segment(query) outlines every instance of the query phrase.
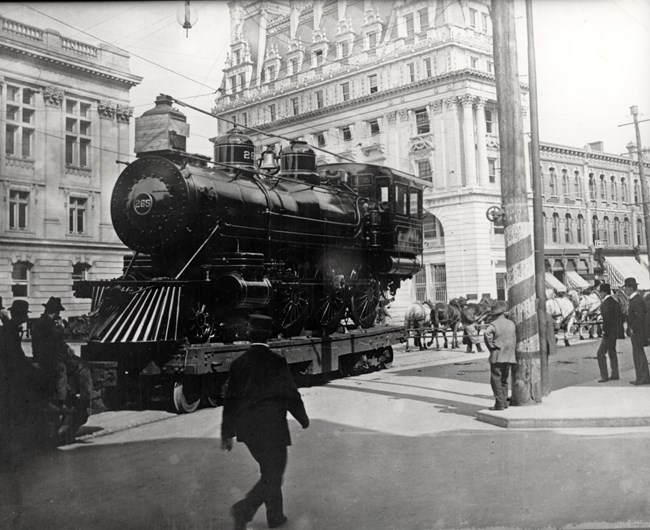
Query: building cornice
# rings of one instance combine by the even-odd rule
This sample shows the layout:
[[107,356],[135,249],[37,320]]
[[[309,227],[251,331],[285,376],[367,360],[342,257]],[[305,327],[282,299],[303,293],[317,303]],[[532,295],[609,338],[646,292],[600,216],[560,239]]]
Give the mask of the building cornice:
[[19,245],[29,247],[35,247],[51,249],[66,249],[90,251],[118,251],[122,252],[126,250],[128,251],[128,247],[120,243],[104,243],[91,240],[79,240],[69,241],[38,238],[28,238],[20,237],[2,236],[0,239],[0,246],[7,244],[12,245],[14,249]]

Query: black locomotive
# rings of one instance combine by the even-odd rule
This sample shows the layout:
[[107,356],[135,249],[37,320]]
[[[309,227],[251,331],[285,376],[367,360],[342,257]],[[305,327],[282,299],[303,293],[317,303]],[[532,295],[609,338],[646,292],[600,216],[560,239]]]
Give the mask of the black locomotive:
[[155,107],[136,119],[136,160],[125,167],[114,187],[111,203],[112,220],[117,235],[135,253],[125,260],[124,275],[116,280],[75,282],[77,297],[92,297],[92,323],[89,344],[83,349],[86,359],[123,361],[127,347],[130,369],[138,373],[162,364],[166,355],[183,343],[232,342],[241,338],[249,314],[262,312],[274,318],[277,334],[288,339],[311,329],[312,336],[333,334],[346,318],[353,327],[373,327],[382,290],[394,293],[403,279],[410,278],[421,268],[422,238],[422,181],[390,168],[357,163],[342,163],[317,166],[315,153],[306,142],[294,141],[278,155],[268,149],[256,160],[254,143],[237,128],[214,140],[214,159],[186,153],[185,144],[189,129],[184,115],[172,107],[172,98],[162,95],[157,98]]

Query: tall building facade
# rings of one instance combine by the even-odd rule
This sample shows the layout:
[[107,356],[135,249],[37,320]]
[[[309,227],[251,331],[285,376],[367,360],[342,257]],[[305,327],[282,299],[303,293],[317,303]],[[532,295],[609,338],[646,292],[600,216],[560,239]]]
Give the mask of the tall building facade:
[[83,314],[89,311],[89,301],[74,299],[71,285],[75,279],[102,279],[119,276],[125,248],[113,231],[110,214],[111,189],[120,171],[115,161],[129,156],[129,124],[132,114],[129,104],[129,90],[142,80],[129,72],[129,56],[117,48],[102,44],[95,46],[65,37],[55,31],[43,29],[0,17],[0,100],[3,118],[0,130],[0,176],[2,199],[0,222],[0,293],[6,305],[14,299],[28,300],[36,315],[50,296],[61,297],[68,315]]
[[[423,270],[400,290],[400,309],[414,299],[448,300],[455,297],[479,298],[484,294],[504,299],[506,295],[506,270],[503,228],[489,221],[487,211],[501,203],[498,121],[489,2],[480,0],[336,0],[272,2],[234,0],[229,3],[231,22],[230,50],[224,71],[224,82],[212,113],[243,126],[261,150],[271,146],[277,151],[289,142],[264,135],[256,131],[307,141],[316,149],[319,164],[340,161],[336,155],[360,162],[386,165],[418,176],[430,183],[425,196]],[[548,281],[586,283],[603,272],[602,251],[634,253],[634,245],[641,245],[638,206],[633,203],[635,165],[630,158],[604,154],[595,146],[589,150],[547,145],[542,150]],[[606,199],[591,198],[591,189],[606,182]],[[527,87],[521,86],[525,115]],[[233,125],[220,121],[220,134]]]

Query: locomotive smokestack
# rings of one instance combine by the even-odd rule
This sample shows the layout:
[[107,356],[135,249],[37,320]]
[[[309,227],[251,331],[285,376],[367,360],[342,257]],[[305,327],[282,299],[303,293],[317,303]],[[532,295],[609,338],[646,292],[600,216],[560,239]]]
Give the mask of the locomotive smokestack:
[[169,151],[186,152],[186,141],[189,136],[189,125],[184,114],[172,107],[173,100],[170,95],[160,94],[156,99],[154,108],[147,111],[140,117],[135,119],[135,153],[139,156],[146,153],[169,152]]

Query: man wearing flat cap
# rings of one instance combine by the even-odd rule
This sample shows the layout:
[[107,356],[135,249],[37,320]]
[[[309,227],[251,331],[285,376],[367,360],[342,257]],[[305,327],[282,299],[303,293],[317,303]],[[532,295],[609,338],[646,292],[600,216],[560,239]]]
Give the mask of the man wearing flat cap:
[[252,456],[259,463],[261,478],[243,499],[233,505],[231,509],[235,530],[245,530],[247,522],[251,521],[261,504],[265,503],[267,523],[270,528],[281,527],[287,520],[284,513],[281,486],[287,462],[287,446],[292,445],[287,419],[287,410],[295,417],[305,430],[310,424],[301,397],[284,358],[271,350],[266,342],[272,333],[273,319],[262,315],[250,315],[248,333],[251,344],[249,349],[230,364],[227,387],[224,394],[223,417],[221,429],[222,449],[231,451],[233,437],[247,446]]
[[629,382],[634,385],[641,385],[650,384],[650,373],[647,358],[644,349],[646,341],[646,311],[645,304],[641,296],[637,290],[637,283],[634,277],[625,278],[623,289],[629,300],[629,304],[627,320],[627,334],[631,337],[633,358],[636,375],[636,380]]
[[[33,357],[46,376],[46,391],[50,396],[54,396],[55,405],[61,407],[65,404],[69,389],[68,376],[74,376],[78,378],[82,403],[90,415],[91,399],[93,395],[92,380],[89,370],[75,354],[65,340],[65,331],[61,322],[60,312],[65,310],[61,303],[61,299],[57,297],[51,297],[44,306],[44,312],[33,324],[31,329]],[[97,401],[94,406],[95,409],[103,409],[103,405]]]
[[505,317],[507,306],[504,301],[497,301],[490,311],[492,320],[484,332],[484,341],[490,353],[489,359],[491,372],[491,385],[495,399],[495,405],[489,410],[505,410],[508,406],[508,381],[513,366],[516,362],[515,348],[516,342],[516,328],[514,323]]

